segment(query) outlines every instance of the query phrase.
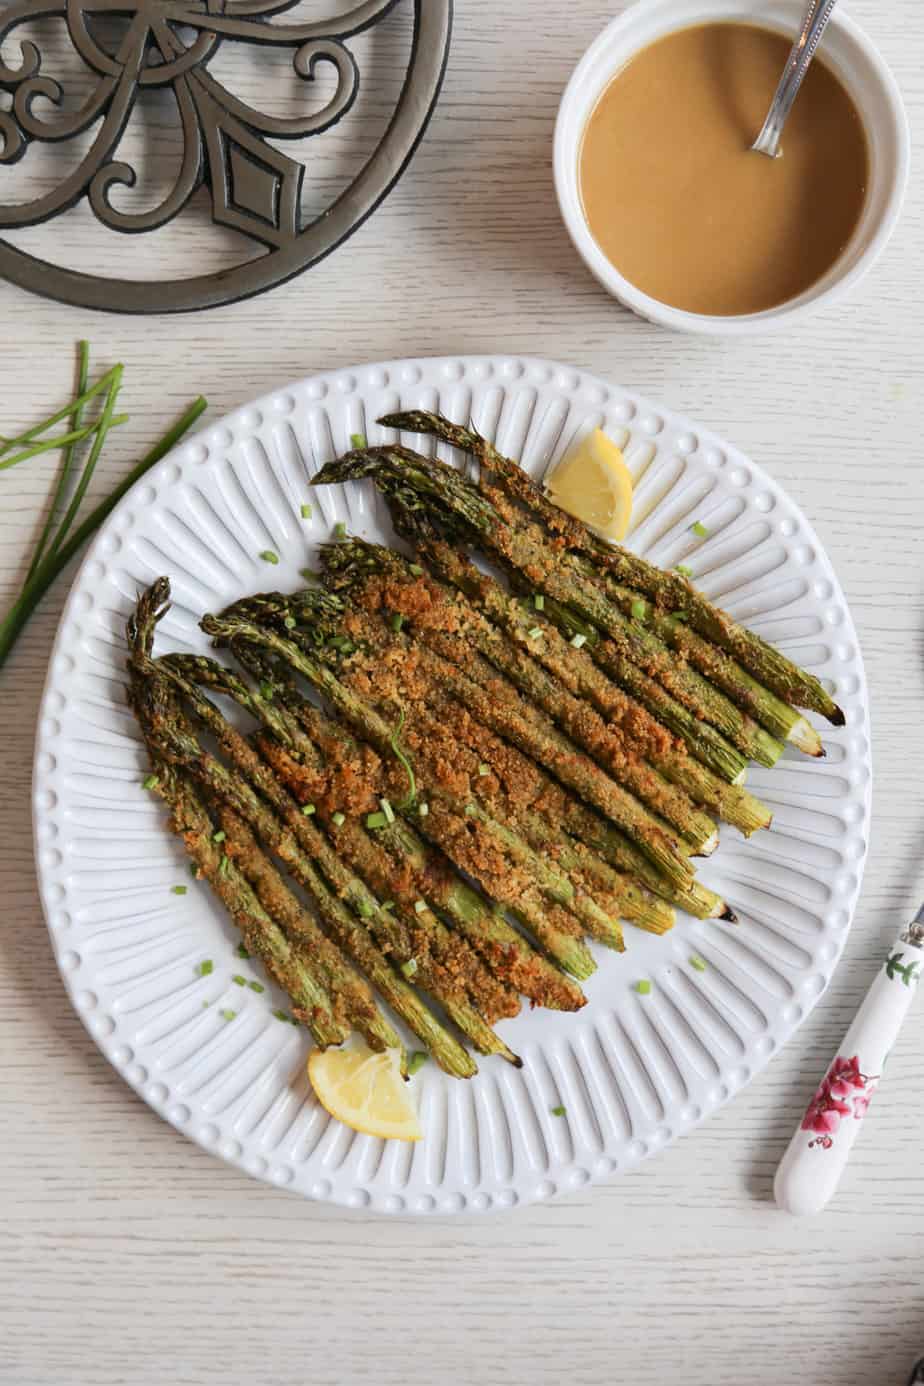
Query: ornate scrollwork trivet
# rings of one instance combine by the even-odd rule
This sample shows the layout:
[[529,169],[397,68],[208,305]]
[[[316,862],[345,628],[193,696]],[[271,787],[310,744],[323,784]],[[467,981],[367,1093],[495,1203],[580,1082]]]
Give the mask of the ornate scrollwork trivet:
[[[80,109],[46,119],[33,109],[37,97],[61,108],[61,84],[42,73],[42,54],[34,42],[22,41],[19,67],[0,66],[0,88],[12,95],[12,109],[0,112],[0,166],[16,164],[34,142],[66,142],[98,127],[80,163],[53,190],[21,205],[5,203],[0,167],[0,231],[29,227],[56,217],[86,198],[102,226],[125,233],[155,232],[180,214],[201,185],[210,189],[212,221],[232,228],[266,249],[266,254],[211,276],[151,283],[99,277],[51,265],[0,239],[0,274],[24,287],[70,303],[125,312],[174,312],[214,306],[255,294],[283,282],[329,253],[367,217],[401,174],[423,132],[438,95],[449,46],[452,0],[413,0],[415,20],[411,57],[395,113],[372,158],[329,210],[305,225],[300,205],[305,166],[267,142],[320,135],[351,109],[361,74],[346,41],[378,23],[400,0],[364,0],[342,15],[299,23],[278,18],[301,0],[19,0],[0,14],[0,44],[29,20],[64,19],[69,40],[95,81]],[[310,83],[322,63],[334,68],[337,89],[321,111],[303,118],[270,116],[239,99],[211,74],[208,66],[222,42],[289,47],[297,76]],[[139,95],[148,87],[173,89],[182,128],[183,154],[174,185],[156,208],[143,212],[118,211],[109,198],[114,186],[134,187],[137,170],[116,156]],[[94,34],[94,22],[107,16],[128,21],[118,43],[109,51]]]

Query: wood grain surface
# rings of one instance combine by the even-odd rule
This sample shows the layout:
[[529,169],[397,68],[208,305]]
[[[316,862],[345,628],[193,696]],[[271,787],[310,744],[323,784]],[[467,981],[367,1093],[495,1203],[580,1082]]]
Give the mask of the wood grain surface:
[[[489,1221],[385,1221],[324,1209],[253,1182],[215,1161],[158,1120],[112,1072],[70,1009],[54,967],[35,888],[28,799],[35,715],[67,580],[47,598],[0,678],[0,901],[0,1057],[4,1126],[0,1150],[0,1381],[16,1386],[139,1386],[311,1382],[313,1386],[530,1383],[715,1386],[902,1386],[924,1343],[921,1128],[924,1093],[920,1013],[907,1024],[837,1202],[815,1222],[790,1221],[772,1205],[771,1177],[801,1109],[850,1019],[897,924],[924,897],[924,718],[924,469],[924,297],[921,286],[924,190],[914,174],[902,224],[881,262],[849,302],[785,336],[724,344],[667,335],[618,309],[580,266],[560,223],[551,182],[550,141],[558,99],[573,64],[619,3],[459,0],[452,57],[441,106],[406,178],[348,245],[290,286],[243,305],[171,320],[119,318],[63,308],[0,284],[1,433],[25,424],[69,397],[75,339],[89,336],[97,364],[125,360],[130,424],[113,437],[94,487],[102,495],[196,391],[209,395],[212,418],[290,377],[373,358],[486,350],[535,353],[583,366],[645,393],[723,433],[772,472],[811,517],[839,572],[860,632],[871,689],[875,768],[873,843],[858,915],[832,987],[790,1045],[735,1102],[694,1135],[612,1185]],[[851,12],[873,35],[904,89],[916,143],[924,134],[924,10],[917,0],[856,0]],[[0,475],[0,605],[14,596],[42,515],[52,470],[43,460]],[[92,235],[82,221],[58,235]]]

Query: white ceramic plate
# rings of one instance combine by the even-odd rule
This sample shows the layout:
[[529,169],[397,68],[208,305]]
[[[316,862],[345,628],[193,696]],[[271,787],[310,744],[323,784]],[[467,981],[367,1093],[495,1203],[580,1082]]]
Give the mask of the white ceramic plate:
[[[858,894],[866,847],[871,776],[865,679],[850,615],[830,564],[802,513],[758,467],[700,427],[582,372],[539,360],[475,357],[369,364],[304,381],[262,399],[182,445],[129,494],[98,535],[73,586],[53,651],[39,724],[34,783],[35,840],[41,895],[59,966],[75,1006],[108,1059],[153,1108],[194,1140],[250,1173],[322,1200],[393,1213],[483,1212],[548,1197],[624,1170],[694,1126],[743,1086],[785,1040],[820,997],[838,959]],[[383,534],[385,511],[369,485],[309,491],[307,478],[360,431],[377,440],[375,418],[386,410],[417,405],[468,418],[539,477],[578,431],[600,425],[623,445],[637,484],[632,546],[664,565],[689,564],[701,589],[825,679],[848,714],[845,729],[824,728],[827,759],[815,763],[788,751],[774,771],[753,771],[749,784],[775,809],[774,828],[747,843],[726,826],[718,853],[701,867],[702,879],[726,893],[741,917],[738,928],[683,918],[660,940],[629,927],[625,955],[599,950],[599,970],[586,986],[589,1003],[577,1016],[535,1010],[503,1024],[503,1033],[526,1062],[519,1072],[492,1057],[468,1083],[445,1078],[431,1062],[413,1081],[427,1134],[415,1147],[353,1134],[319,1108],[304,1077],[307,1038],[271,1015],[286,1000],[270,986],[261,994],[235,984],[233,974],[260,975],[236,956],[236,933],[204,884],[193,883],[158,801],[141,789],[146,761],[123,697],[123,629],[137,591],[161,573],[171,577],[175,605],[161,627],[158,648],[206,649],[197,617],[261,587],[292,587],[335,521],[375,539]],[[654,982],[645,998],[632,989],[640,976]],[[259,559],[266,548],[281,555],[277,568]],[[299,518],[305,499],[315,502],[312,521]],[[701,540],[689,528],[698,519],[711,531]],[[693,952],[707,960],[705,973],[690,968]],[[205,957],[215,962],[211,976],[195,974]]]

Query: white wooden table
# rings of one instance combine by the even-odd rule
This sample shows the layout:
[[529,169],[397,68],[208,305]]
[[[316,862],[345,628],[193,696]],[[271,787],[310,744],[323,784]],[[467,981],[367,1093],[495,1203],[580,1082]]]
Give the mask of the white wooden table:
[[[36,709],[66,580],[47,599],[0,678],[0,902],[0,1075],[5,1110],[0,1155],[0,1380],[10,1386],[203,1386],[207,1383],[312,1382],[314,1386],[405,1386],[409,1381],[487,1386],[507,1382],[782,1386],[792,1379],[824,1386],[903,1386],[915,1356],[924,1352],[921,1126],[924,1084],[920,1030],[908,1025],[838,1201],[816,1222],[793,1222],[773,1208],[771,1177],[794,1123],[897,925],[923,897],[924,510],[924,295],[921,288],[924,189],[914,178],[902,225],[881,264],[851,301],[792,336],[728,345],[665,335],[618,310],[581,268],[560,225],[551,184],[550,141],[557,100],[572,65],[619,3],[459,0],[452,60],[440,108],[404,182],[347,246],[290,287],[237,307],[167,321],[106,317],[58,307],[0,284],[1,432],[69,398],[75,339],[90,336],[98,363],[125,360],[132,424],[112,440],[97,490],[112,486],[140,447],[200,388],[216,416],[284,379],[363,359],[453,351],[530,351],[584,366],[683,410],[732,439],[776,475],[812,518],[841,576],[860,632],[871,686],[876,771],[873,842],[859,912],[833,986],[791,1044],[742,1095],[699,1132],[612,1185],[489,1221],[382,1221],[317,1207],[252,1181],[212,1159],[158,1120],[112,1072],[69,1007],[53,964],[35,888],[28,799]],[[916,140],[924,138],[924,8],[915,0],[857,0],[852,11],[873,33],[904,89]],[[0,605],[14,594],[48,489],[51,467],[31,464],[0,476]]]

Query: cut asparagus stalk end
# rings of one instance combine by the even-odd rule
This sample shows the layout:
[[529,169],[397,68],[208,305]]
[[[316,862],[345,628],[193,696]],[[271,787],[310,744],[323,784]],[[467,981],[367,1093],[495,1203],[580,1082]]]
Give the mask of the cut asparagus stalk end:
[[805,718],[800,716],[789,733],[787,739],[805,754],[815,757],[823,757],[825,753],[819,733]]

